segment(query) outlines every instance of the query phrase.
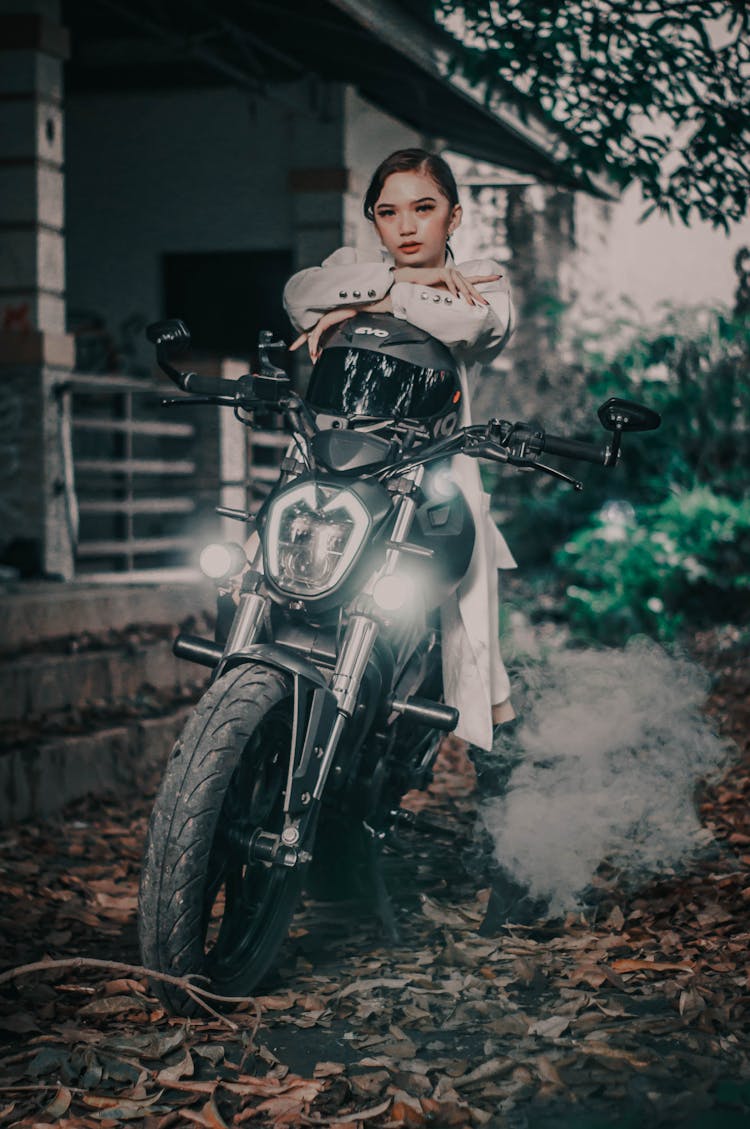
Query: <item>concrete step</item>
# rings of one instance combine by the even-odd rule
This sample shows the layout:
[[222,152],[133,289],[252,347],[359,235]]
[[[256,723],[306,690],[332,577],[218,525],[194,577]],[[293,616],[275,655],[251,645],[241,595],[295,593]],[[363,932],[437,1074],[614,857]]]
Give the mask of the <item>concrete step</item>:
[[70,708],[81,710],[103,702],[112,703],[133,698],[145,687],[177,693],[204,685],[208,674],[206,669],[173,657],[170,640],[157,640],[147,643],[64,654],[33,654],[0,663],[0,722],[29,721]]
[[184,703],[197,697],[209,678],[207,669],[173,658],[170,638],[182,624],[207,635],[206,621],[216,607],[214,586],[193,580],[188,583],[15,583],[0,592],[0,823],[48,816],[74,798],[113,789],[125,791],[139,785],[155,764],[162,764],[192,707]]
[[125,792],[139,786],[146,775],[165,763],[176,738],[184,726],[193,706],[184,706],[162,717],[135,720],[111,726],[88,734],[47,738],[32,746],[9,750],[0,756],[0,826],[26,819],[48,817],[72,800],[87,794],[99,794],[112,790]]
[[45,582],[21,582],[7,585],[0,592],[0,652],[7,655],[34,650],[48,642],[84,634],[99,635],[108,630],[120,631],[132,625],[170,626],[179,624],[190,617],[212,612],[215,607],[215,590],[213,584],[194,580],[190,582],[163,584],[94,584],[90,582],[55,583]]

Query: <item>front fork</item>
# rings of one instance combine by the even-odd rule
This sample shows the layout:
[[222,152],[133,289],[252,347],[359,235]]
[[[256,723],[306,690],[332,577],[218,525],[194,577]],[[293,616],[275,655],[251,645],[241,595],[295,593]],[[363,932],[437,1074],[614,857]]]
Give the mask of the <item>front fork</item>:
[[[311,856],[305,849],[309,830],[315,823],[313,815],[319,804],[344,731],[354,712],[363,678],[381,628],[381,622],[368,608],[368,593],[364,593],[355,614],[350,615],[328,691],[320,691],[334,697],[336,712],[325,743],[317,741],[323,734],[295,734],[286,791],[284,827],[275,848],[268,833],[255,834],[249,846],[252,857],[291,867],[309,860]],[[260,636],[268,609],[268,597],[262,595],[254,584],[255,591],[243,591],[222,656],[220,669],[232,654],[247,650]],[[372,580],[395,573],[401,554],[399,544],[406,543],[418,505],[413,496],[424,474],[424,468],[420,466],[411,469],[407,476],[414,484],[412,492],[401,495],[398,512],[383,567]],[[300,812],[293,811],[297,776],[297,750],[316,748],[317,768],[311,790],[300,793],[306,810]],[[330,724],[330,713],[312,708],[308,724],[319,726],[324,719]],[[295,677],[295,731],[302,720],[299,698],[300,693],[299,680]]]

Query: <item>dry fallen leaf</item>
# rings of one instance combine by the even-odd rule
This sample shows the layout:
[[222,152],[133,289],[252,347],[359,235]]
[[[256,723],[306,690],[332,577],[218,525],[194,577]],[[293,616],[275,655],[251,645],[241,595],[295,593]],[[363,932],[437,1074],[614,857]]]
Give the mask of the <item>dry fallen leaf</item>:
[[[724,787],[707,786],[702,810],[722,848],[720,855],[664,876],[634,893],[604,868],[600,887],[607,909],[570,913],[564,921],[544,929],[509,926],[495,939],[481,939],[474,932],[484,906],[459,854],[424,836],[415,838],[415,853],[409,864],[390,855],[383,863],[396,904],[407,873],[411,903],[427,890],[427,913],[399,913],[405,944],[385,947],[370,922],[340,920],[333,964],[319,947],[339,909],[305,901],[293,928],[292,960],[282,964],[274,993],[265,998],[263,1042],[259,1044],[251,1005],[237,1012],[237,1033],[206,1017],[181,1025],[154,1004],[145,979],[128,973],[109,980],[51,974],[29,983],[23,1010],[0,1019],[24,1056],[4,1067],[8,1094],[17,1100],[0,1117],[26,1125],[54,1120],[43,1108],[65,1098],[56,1080],[62,1078],[73,1095],[70,1107],[56,1122],[63,1129],[116,1128],[116,1120],[150,1129],[225,1123],[262,1129],[396,1126],[390,1107],[424,1126],[476,1129],[526,1105],[566,1097],[579,1110],[604,1115],[631,1088],[633,1071],[644,1071],[636,1085],[681,1115],[689,1098],[712,1112],[716,1077],[746,1077],[750,1064],[741,1035],[750,1014],[747,913],[750,891],[750,854],[737,837],[750,833],[750,748],[746,741],[749,693],[742,692],[744,768]],[[104,949],[135,959],[130,921],[150,800],[139,794],[122,801],[81,801],[77,819],[0,829],[0,912],[4,926],[0,957],[7,968],[26,952],[73,957],[88,946],[93,928]],[[318,1051],[308,1067],[319,1090],[314,1105],[299,1088],[309,1082],[289,1073],[290,1039]],[[418,802],[472,828],[475,802],[456,806],[441,793],[421,794]],[[332,1060],[345,1057],[337,1024],[343,1024],[353,1059],[369,1054],[380,1067],[363,1075]],[[507,1047],[513,1063],[504,1071],[480,1075]],[[96,1107],[78,1098],[81,1090],[110,1100]],[[315,1026],[314,1042],[293,1027]],[[559,1059],[552,1049],[555,1039],[566,1043]],[[162,1087],[162,1099],[143,1106]],[[188,1055],[198,1078],[187,1075]]]
[[681,992],[679,999],[679,1014],[688,1022],[692,1020],[706,1008],[706,1002],[701,994],[696,989],[692,988]]
[[294,1086],[286,1088],[284,1092],[264,1100],[256,1108],[256,1112],[268,1114],[273,1120],[275,1124],[284,1124],[293,1123],[305,1109],[317,1096],[322,1086],[321,1082],[299,1079]]
[[313,1073],[313,1078],[325,1078],[339,1075],[345,1072],[346,1068],[345,1064],[336,1062],[318,1062],[315,1067]]
[[512,1059],[504,1057],[496,1057],[486,1061],[468,1073],[452,1080],[452,1086],[456,1089],[461,1088],[508,1074],[516,1064]]
[[564,1084],[557,1069],[547,1056],[542,1055],[535,1058],[535,1065],[541,1079],[546,1086],[554,1088],[563,1088]]
[[448,1129],[470,1126],[472,1111],[470,1107],[455,1101],[438,1101],[432,1098],[422,1097],[419,1102],[430,1123]]
[[46,1106],[44,1111],[45,1115],[58,1119],[62,1117],[67,1111],[71,1103],[72,1097],[71,1091],[65,1085],[60,1084],[54,1097],[50,1103]]
[[442,906],[424,894],[420,894],[422,913],[433,923],[452,929],[467,929],[471,922],[468,916],[449,906]]
[[403,989],[411,982],[411,978],[396,978],[380,977],[382,978],[370,979],[356,980],[348,985],[338,993],[337,999],[341,1000],[352,994],[358,994],[366,996],[376,988],[399,989]]
[[381,1092],[389,1080],[390,1076],[387,1070],[376,1070],[376,1071],[357,1073],[352,1074],[350,1080],[353,1091],[358,1095],[370,1097]]
[[612,961],[610,967],[617,972],[631,972],[643,970],[648,971],[685,971],[694,973],[694,968],[689,964],[682,962],[669,962],[651,961],[647,959],[637,959],[625,958]]
[[[210,1095],[214,1093],[218,1085],[220,1084],[218,1080],[210,1081],[205,1081],[177,1079],[171,1079],[167,1084],[167,1088],[187,1093],[204,1094]],[[221,1084],[226,1088],[235,1084],[222,1082]]]
[[587,1040],[579,1046],[585,1054],[603,1057],[609,1059],[621,1060],[638,1069],[646,1068],[651,1064],[650,1060],[643,1059],[624,1049],[612,1046],[604,1042],[592,1040]]
[[347,1124],[372,1119],[379,1116],[387,1110],[391,1104],[393,1098],[389,1097],[377,1105],[363,1110],[362,1110],[343,1115],[337,1115],[336,1120],[336,1124]]
[[180,1111],[180,1115],[187,1120],[194,1123],[205,1127],[205,1129],[228,1129],[228,1127],[218,1110],[214,1102],[214,1098],[210,1098],[201,1109],[196,1111],[187,1109],[183,1107]]
[[130,992],[144,992],[146,989],[145,981],[141,981],[127,978],[121,978],[105,982],[102,986],[105,995],[110,996],[115,995],[119,995]]
[[181,1060],[173,1065],[165,1067],[156,1074],[156,1083],[164,1085],[185,1077],[191,1077],[194,1072],[194,1064],[190,1052],[186,1049]]
[[410,1095],[403,1095],[394,1100],[390,1112],[389,1123],[394,1126],[404,1127],[404,1129],[420,1129],[427,1124],[427,1119],[421,1107],[417,1104],[411,1104],[417,1099],[411,1099]]
[[107,1017],[120,1015],[129,1012],[143,1010],[143,1001],[130,996],[110,995],[93,1000],[79,1008],[79,1014],[89,1016]]
[[134,1100],[118,1098],[113,1099],[97,1098],[92,1095],[82,1095],[81,1099],[85,1104],[95,1106],[98,1111],[92,1115],[97,1119],[108,1120],[141,1120],[148,1115],[149,1108],[158,1102],[164,1092],[160,1091],[146,1099]]
[[279,1011],[285,1011],[290,1010],[294,1005],[294,994],[290,992],[285,995],[263,996],[255,997],[255,1002],[262,1010]]
[[625,922],[624,914],[619,906],[615,906],[604,923],[605,927],[611,928],[617,932],[621,931]]
[[528,1035],[536,1035],[549,1038],[557,1038],[568,1028],[570,1021],[570,1017],[556,1015],[538,1021],[530,1026],[528,1030]]
[[102,911],[105,916],[116,919],[127,919],[137,911],[138,899],[136,894],[128,895],[110,895],[99,891],[95,896],[95,903]]

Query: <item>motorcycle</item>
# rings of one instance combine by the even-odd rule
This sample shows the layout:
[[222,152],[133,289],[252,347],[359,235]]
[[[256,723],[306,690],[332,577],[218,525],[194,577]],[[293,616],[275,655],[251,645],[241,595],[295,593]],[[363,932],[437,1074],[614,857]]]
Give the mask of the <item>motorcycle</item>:
[[[204,568],[219,584],[218,640],[178,635],[174,654],[212,669],[211,681],[171,752],[149,824],[139,890],[138,925],[142,962],[150,969],[175,976],[200,976],[220,996],[248,996],[273,968],[303,889],[309,883],[367,871],[386,930],[394,937],[397,928],[378,860],[400,825],[420,819],[398,806],[406,791],[426,788],[441,741],[458,723],[458,711],[443,701],[438,608],[463,579],[473,552],[474,524],[468,504],[450,480],[450,460],[456,453],[547,473],[582,488],[573,478],[539,460],[545,454],[615,467],[624,432],[659,427],[659,416],[642,405],[612,397],[598,409],[607,435],[602,446],[552,435],[538,428],[499,419],[458,428],[460,387],[450,352],[423,332],[385,315],[358,315],[345,323],[317,361],[305,399],[293,391],[290,377],[269,358],[283,343],[261,333],[258,371],[233,381],[175,369],[174,356],[189,346],[189,332],[180,320],[158,322],[147,329],[161,368],[185,394],[164,403],[225,405],[243,425],[268,427],[269,417],[283,424],[291,436],[280,478],[256,515],[219,506],[218,512],[256,533],[249,559],[239,543],[210,547],[202,556]],[[190,1015],[195,1005],[180,989],[159,981],[153,987],[169,1010]]]

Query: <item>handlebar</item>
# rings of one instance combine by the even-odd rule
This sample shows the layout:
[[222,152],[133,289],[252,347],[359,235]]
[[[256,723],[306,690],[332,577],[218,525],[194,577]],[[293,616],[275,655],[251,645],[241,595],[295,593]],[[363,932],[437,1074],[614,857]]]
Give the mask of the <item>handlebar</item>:
[[208,376],[190,372],[185,375],[181,385],[184,390],[192,394],[211,396],[230,396],[234,401],[240,388],[237,381],[218,377]]
[[610,450],[607,446],[601,447],[594,444],[556,436],[548,433],[543,433],[529,442],[529,447],[534,451],[539,453],[544,452],[562,457],[580,460],[602,465],[608,465],[610,454]]
[[[469,425],[416,451],[405,440],[397,463],[369,472],[365,477],[391,477],[410,467],[460,453],[539,470],[566,481],[580,489],[582,485],[557,469],[543,464],[537,457],[543,453],[610,467],[617,465],[623,430],[652,430],[660,425],[659,415],[642,405],[612,397],[598,410],[599,420],[612,437],[604,446],[532,430],[533,425],[491,419],[487,425]],[[183,350],[190,345],[190,335],[182,320],[172,319],[147,326],[147,338],[157,347],[157,360],[161,368],[180,389],[193,395],[164,403],[212,403],[232,406],[242,422],[252,426],[252,411],[261,408],[284,414],[292,431],[303,435],[304,456],[308,467],[315,465],[309,439],[319,431],[314,414],[304,400],[292,391],[289,375],[269,362],[267,350],[284,347],[282,342],[273,342],[271,331],[263,331],[260,338],[260,372],[243,376],[236,380],[179,371],[170,362],[171,352]]]
[[[432,444],[415,458],[413,454],[407,455],[396,464],[374,473],[376,477],[392,475],[415,463],[427,462],[463,450],[467,453],[516,465],[533,465],[561,478],[567,478],[562,473],[536,463],[536,456],[544,452],[562,457],[608,466],[616,463],[616,454],[610,446],[600,446],[539,431],[522,434],[525,425],[512,425],[502,420],[492,420],[489,425],[471,426]],[[219,402],[249,409],[261,406],[263,401],[256,393],[255,383],[277,385],[277,378],[273,375],[260,376],[249,374],[237,380],[205,375],[172,371],[170,375],[185,392]],[[307,415],[304,402],[295,396],[283,403],[279,403],[278,392],[274,387],[273,405],[288,412],[301,410]],[[514,450],[512,440],[517,435],[521,445]],[[171,366],[161,365],[167,372]]]
[[[649,430],[659,426],[659,416],[642,406],[613,398],[599,409],[599,417],[606,430],[613,432],[612,441],[602,445],[571,439],[532,429],[533,425],[493,419],[484,425],[469,425],[416,451],[405,442],[400,458],[389,466],[370,471],[365,477],[390,478],[412,467],[460,453],[542,471],[581,489],[581,484],[558,469],[546,465],[537,458],[543,453],[609,467],[617,465],[622,430]],[[175,343],[183,348],[190,343],[189,333],[181,321],[174,319],[149,326],[146,334],[157,347],[157,361],[164,372],[189,396],[183,399],[164,401],[169,404],[190,403],[212,403],[233,406],[239,419],[252,426],[252,416],[239,414],[263,408],[284,414],[292,431],[303,436],[303,457],[308,468],[315,465],[309,438],[319,431],[314,414],[302,399],[292,391],[289,375],[269,362],[265,349],[283,346],[282,342],[262,342],[260,373],[249,373],[236,380],[176,370],[170,362],[170,352]]]

